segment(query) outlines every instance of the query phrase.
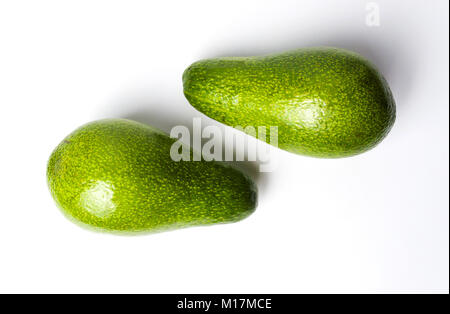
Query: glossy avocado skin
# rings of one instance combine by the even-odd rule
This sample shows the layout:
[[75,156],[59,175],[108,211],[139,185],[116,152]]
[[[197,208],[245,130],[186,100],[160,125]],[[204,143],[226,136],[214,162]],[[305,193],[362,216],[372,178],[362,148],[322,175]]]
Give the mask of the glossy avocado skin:
[[387,135],[395,120],[395,103],[387,83],[380,73],[366,60],[355,53],[336,48],[320,47],[314,48],[300,49],[279,54],[255,57],[229,57],[203,60],[195,63],[186,69],[183,75],[184,94],[190,103],[199,111],[216,120],[231,126],[278,127],[278,147],[294,153],[325,158],[334,158],[352,156],[368,150],[376,145]]
[[173,161],[170,156],[170,148],[175,140],[168,137],[165,133],[134,121],[119,119],[109,119],[94,122],[84,125],[65,138],[53,152],[48,163],[47,172],[48,184],[52,195],[58,205],[67,216],[76,222],[105,231],[128,233],[161,231],[191,226],[233,222],[241,220],[251,214],[256,206],[256,187],[250,179],[238,171],[214,162]]

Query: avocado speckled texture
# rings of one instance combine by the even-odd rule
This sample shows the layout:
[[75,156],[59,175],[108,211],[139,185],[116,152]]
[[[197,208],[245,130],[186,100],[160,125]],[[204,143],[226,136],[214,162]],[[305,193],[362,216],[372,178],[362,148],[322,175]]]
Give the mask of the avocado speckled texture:
[[278,127],[278,146],[290,152],[318,157],[333,158],[351,156],[367,151],[376,145],[387,135],[395,120],[395,103],[386,81],[373,65],[356,53],[336,48],[320,47],[295,50],[279,54],[256,57],[227,57],[198,61],[187,68],[183,75],[184,93],[189,102],[197,109],[211,118],[231,126]]
[[250,179],[238,171],[214,162],[173,161],[170,156],[170,147],[175,141],[162,132],[140,123],[122,119],[109,119],[94,122],[84,125],[65,138],[51,155],[47,169],[48,184],[52,195],[58,205],[68,217],[87,226],[114,232],[152,232],[197,225],[204,225],[239,221],[252,213],[256,206],[256,187]]

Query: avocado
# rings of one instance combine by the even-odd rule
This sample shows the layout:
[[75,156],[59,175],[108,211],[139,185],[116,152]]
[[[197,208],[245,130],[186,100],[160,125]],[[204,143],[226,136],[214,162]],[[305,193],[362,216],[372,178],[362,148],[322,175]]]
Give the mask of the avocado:
[[47,165],[47,176],[49,188],[56,203],[68,217],[84,226],[90,226],[97,230],[122,233],[155,232],[191,226],[236,222],[250,215],[256,208],[256,186],[249,178],[240,172],[217,162],[195,161],[172,161],[170,154],[171,145],[177,140],[171,138],[161,131],[134,121],[122,119],[108,119],[89,123],[79,128],[65,138],[53,152]]
[[366,151],[374,147],[388,134],[395,120],[395,103],[387,82],[371,63],[356,53],[337,48],[325,47],[300,49],[278,54],[250,57],[229,57],[201,60],[188,67],[183,74],[184,93],[191,105],[204,114],[218,121],[234,127],[267,127],[273,126],[278,128],[278,147],[293,153],[317,157],[332,158],[352,156]]

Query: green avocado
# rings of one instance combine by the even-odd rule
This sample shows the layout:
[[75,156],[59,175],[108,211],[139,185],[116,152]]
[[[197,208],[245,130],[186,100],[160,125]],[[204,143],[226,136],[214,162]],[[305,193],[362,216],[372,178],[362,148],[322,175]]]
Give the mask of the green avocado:
[[215,162],[197,161],[173,161],[170,155],[171,146],[176,141],[157,129],[137,122],[123,119],[108,119],[89,123],[79,128],[65,138],[53,152],[48,162],[47,173],[48,184],[52,195],[57,204],[67,216],[76,222],[100,230],[123,233],[152,232],[192,226],[236,222],[250,215],[256,207],[256,186],[250,179],[237,170]]
[[268,131],[270,126],[277,127],[278,133],[278,147],[294,153],[316,157],[333,158],[352,156],[373,148],[388,134],[395,120],[395,103],[387,82],[371,63],[356,53],[336,48],[319,47],[294,50],[279,54],[251,57],[229,57],[209,59],[196,62],[187,68],[183,75],[184,94],[188,100],[197,110],[218,121],[234,127],[265,127]]

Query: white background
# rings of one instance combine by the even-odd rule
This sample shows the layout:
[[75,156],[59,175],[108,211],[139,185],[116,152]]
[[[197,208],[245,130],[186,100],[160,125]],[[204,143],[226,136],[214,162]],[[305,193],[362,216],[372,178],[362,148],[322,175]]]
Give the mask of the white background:
[[[0,203],[0,292],[251,293],[374,292],[449,292],[449,189],[448,5],[448,1],[375,1],[380,7],[380,27],[366,26],[366,1],[233,1],[94,1],[0,0],[0,104],[1,108]],[[56,207],[47,189],[45,172],[47,159],[54,148],[68,133],[86,122],[107,117],[125,117],[152,124],[166,131],[176,124],[191,125],[193,117],[201,117],[204,125],[217,124],[192,108],[182,94],[181,72],[192,62],[207,57],[263,54],[316,45],[338,46],[361,53],[376,64],[389,82],[397,102],[397,121],[389,136],[373,150],[353,158],[334,160],[312,159],[273,149],[273,156],[279,164],[275,172],[258,174],[255,163],[242,165],[259,185],[259,208],[250,218],[235,224],[194,228],[138,237],[121,237],[86,231],[68,221]]]

